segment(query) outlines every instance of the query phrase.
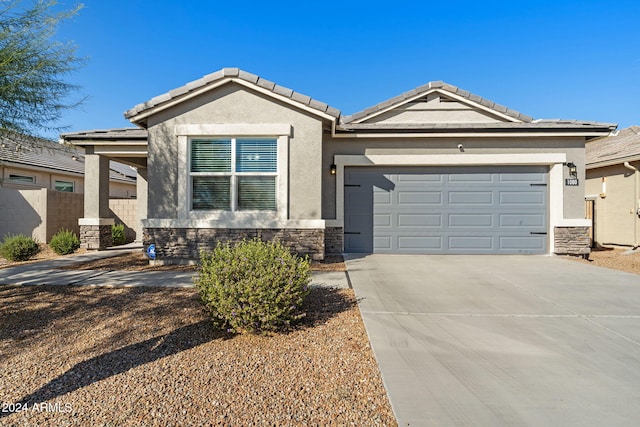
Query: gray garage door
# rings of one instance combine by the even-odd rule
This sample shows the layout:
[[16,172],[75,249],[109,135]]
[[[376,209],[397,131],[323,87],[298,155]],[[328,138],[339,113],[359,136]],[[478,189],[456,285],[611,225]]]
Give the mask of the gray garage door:
[[349,167],[345,169],[345,251],[356,253],[492,254],[541,254],[547,252],[547,166],[508,167],[401,167]]

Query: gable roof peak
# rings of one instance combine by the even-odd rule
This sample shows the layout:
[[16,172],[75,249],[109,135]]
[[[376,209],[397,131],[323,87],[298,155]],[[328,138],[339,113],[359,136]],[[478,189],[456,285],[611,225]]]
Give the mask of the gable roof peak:
[[324,103],[265,79],[259,76],[236,67],[225,67],[151,99],[135,106],[124,113],[125,118],[135,123],[142,121],[151,110],[160,109],[171,105],[182,100],[216,87],[220,84],[233,81],[254,87],[258,90],[270,92],[275,96],[284,97],[289,102],[300,104],[304,107],[314,112],[319,112],[336,119],[340,117],[340,111]]
[[427,82],[428,83],[389,99],[359,112],[341,118],[341,123],[346,124],[356,122],[360,122],[384,110],[388,110],[414,99],[433,91],[445,92],[460,97],[469,102],[478,104],[485,108],[492,110],[509,118],[513,121],[524,122],[532,122],[533,118],[484,98],[462,89],[456,86],[440,80]]

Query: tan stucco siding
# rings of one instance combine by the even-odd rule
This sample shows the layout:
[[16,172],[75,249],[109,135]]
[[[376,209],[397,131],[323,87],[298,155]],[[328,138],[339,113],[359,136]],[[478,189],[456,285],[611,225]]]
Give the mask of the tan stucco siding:
[[229,84],[160,112],[149,118],[149,158],[148,179],[149,195],[148,218],[176,218],[178,202],[178,170],[189,166],[178,163],[178,139],[175,134],[175,125],[214,124],[289,124],[292,130],[289,140],[289,165],[285,165],[285,172],[288,168],[288,197],[289,203],[287,217],[291,219],[321,219],[321,168],[322,121],[317,117],[259,93],[235,84]]
[[[640,232],[639,220],[636,211],[638,204],[636,192],[636,178],[633,171],[625,168],[622,164],[588,170],[587,172],[586,195],[598,195],[595,199],[595,241],[600,244],[635,245],[640,241],[639,231]],[[640,162],[635,162],[634,166],[640,168]]]
[[[340,138],[336,139],[326,136],[323,155],[324,168],[328,168],[333,161],[335,155],[436,155],[442,154],[460,156],[479,154],[516,154],[565,153],[568,162],[574,162],[578,168],[579,186],[571,187],[563,186],[563,210],[565,219],[584,219],[584,179],[585,175],[584,158],[584,138],[520,138],[516,139],[506,138],[455,138],[411,139],[385,138],[371,139],[367,138],[357,139]],[[335,219],[335,177],[324,175],[323,180],[323,219]],[[564,179],[569,177],[567,168],[563,168]],[[460,152],[458,144],[463,144],[464,152]]]

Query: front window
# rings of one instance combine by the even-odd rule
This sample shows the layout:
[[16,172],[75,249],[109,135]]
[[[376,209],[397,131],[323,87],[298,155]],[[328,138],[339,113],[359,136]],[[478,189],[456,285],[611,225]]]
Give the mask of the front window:
[[277,138],[200,138],[191,140],[190,161],[191,195],[191,210],[255,211],[273,211],[277,210],[276,197],[277,165]]

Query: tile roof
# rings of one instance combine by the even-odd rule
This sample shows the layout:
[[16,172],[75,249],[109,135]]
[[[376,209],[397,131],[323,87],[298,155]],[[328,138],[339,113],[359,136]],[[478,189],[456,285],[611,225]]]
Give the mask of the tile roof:
[[178,100],[186,96],[209,86],[215,87],[216,83],[226,79],[236,79],[241,80],[289,99],[336,118],[340,117],[340,111],[331,107],[327,104],[313,99],[310,97],[294,91],[251,73],[235,68],[223,68],[223,69],[207,75],[199,79],[155,97],[148,101],[135,106],[124,113],[125,118],[132,119],[141,113],[174,100]]
[[617,134],[592,140],[586,144],[585,151],[585,160],[587,166],[605,163],[611,164],[622,163],[631,159],[640,159],[640,126],[633,126],[619,131]]
[[393,107],[395,105],[400,104],[409,99],[417,97],[435,89],[440,89],[444,91],[452,93],[496,111],[523,122],[532,122],[533,118],[511,109],[503,106],[442,81],[433,81],[406,92],[368,108],[364,110],[342,118],[340,123],[345,124],[360,120],[380,111]]
[[[56,171],[84,175],[84,152],[72,147],[44,139],[31,139],[27,142],[17,143],[14,139],[3,135],[0,139],[0,163],[6,162],[27,167],[36,167]],[[136,171],[129,167],[115,162],[110,162],[110,179],[132,182],[135,182]]]
[[77,140],[133,140],[131,139],[140,140],[146,140],[148,136],[148,132],[146,129],[136,128],[116,128],[112,129],[99,129],[60,134],[61,138],[68,141]]

